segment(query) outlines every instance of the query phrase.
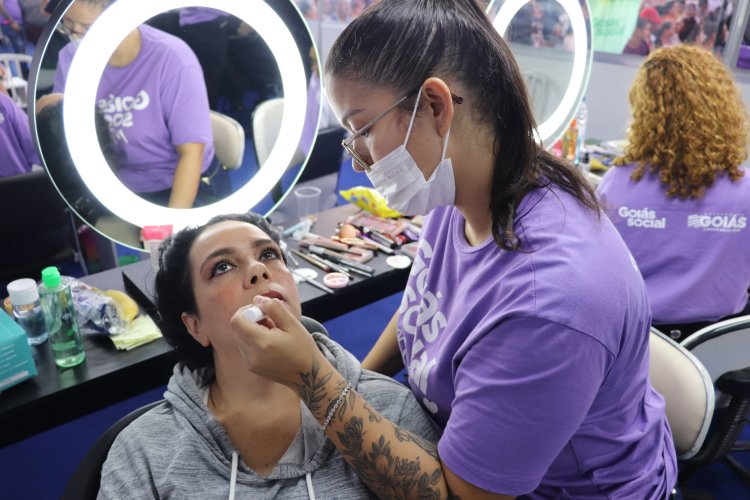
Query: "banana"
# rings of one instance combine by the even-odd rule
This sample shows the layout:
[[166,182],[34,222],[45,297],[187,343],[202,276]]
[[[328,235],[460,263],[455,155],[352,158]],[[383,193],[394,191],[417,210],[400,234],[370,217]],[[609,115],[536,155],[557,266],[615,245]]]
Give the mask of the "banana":
[[113,298],[118,308],[118,311],[123,319],[125,319],[128,323],[136,317],[139,309],[137,303],[132,298],[122,291],[116,290],[108,290],[103,292],[104,294]]

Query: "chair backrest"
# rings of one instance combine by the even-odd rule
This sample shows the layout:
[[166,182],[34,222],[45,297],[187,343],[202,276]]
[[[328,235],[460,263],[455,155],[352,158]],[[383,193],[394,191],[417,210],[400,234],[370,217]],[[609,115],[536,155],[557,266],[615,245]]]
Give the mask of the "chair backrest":
[[22,108],[26,108],[28,97],[28,83],[23,77],[22,64],[26,64],[30,69],[31,65],[32,57],[26,54],[0,53],[0,63],[5,71],[5,77],[3,80],[3,84],[9,92],[11,98]]
[[64,500],[96,499],[100,485],[101,468],[117,435],[134,420],[164,401],[159,400],[137,408],[121,418],[106,430],[94,443],[85,456],[68,482],[60,499]]
[[[61,497],[62,500],[79,500],[96,499],[100,486],[101,469],[118,434],[133,421],[164,401],[160,400],[145,405],[134,410],[118,420],[101,435],[97,439],[88,451],[69,480]],[[329,336],[326,328],[319,322],[303,315],[299,321],[310,333],[317,332]]]
[[214,142],[215,154],[220,163],[228,170],[235,170],[242,166],[244,154],[245,142],[245,135],[244,130],[240,124],[232,118],[221,113],[211,110],[210,115]]
[[699,359],[706,368],[714,382],[723,374],[730,371],[750,367],[750,316],[743,316],[718,322],[696,332],[682,341],[681,345]]
[[650,334],[650,379],[653,386],[665,399],[666,414],[672,431],[676,451],[679,459],[686,460],[695,455],[701,448],[707,435],[714,411],[714,390],[712,380],[700,361],[687,350],[653,327]]
[[[253,125],[253,140],[259,168],[261,168],[269,156],[278,137],[280,132],[284,102],[284,98],[272,98],[261,103],[255,108],[252,119]],[[289,166],[298,165],[305,159],[305,155],[301,148],[298,146],[290,162]]]

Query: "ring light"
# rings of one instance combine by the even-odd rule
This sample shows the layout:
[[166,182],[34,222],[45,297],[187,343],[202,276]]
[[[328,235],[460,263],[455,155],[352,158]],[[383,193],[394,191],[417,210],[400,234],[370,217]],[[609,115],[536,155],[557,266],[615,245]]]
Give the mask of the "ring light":
[[[590,37],[586,36],[588,32],[583,10],[577,0],[556,0],[563,8],[569,17],[573,31],[574,43],[574,50],[573,67],[569,83],[560,103],[550,116],[542,123],[538,125],[538,133],[543,143],[551,142],[567,125],[576,106],[578,98],[585,90],[588,57]],[[493,26],[502,36],[505,32],[513,18],[524,5],[528,3],[528,0],[507,0],[501,6],[493,22]],[[488,7],[488,12],[493,8],[494,0]]]
[[[115,215],[137,226],[170,224],[177,230],[188,225],[199,224],[218,214],[247,211],[257,204],[281,178],[293,156],[301,137],[307,104],[306,78],[303,64],[295,41],[283,21],[266,3],[260,0],[119,0],[106,9],[91,27],[78,48],[71,64],[66,83],[64,114],[65,131],[71,155],[84,182],[95,196]],[[95,125],[96,95],[100,78],[112,53],[126,35],[150,18],[164,11],[193,6],[218,9],[234,15],[250,25],[268,45],[278,64],[284,92],[284,107],[279,136],[266,162],[246,185],[224,199],[208,206],[190,209],[171,209],[148,202],[129,190],[116,176],[107,164],[98,142]]]

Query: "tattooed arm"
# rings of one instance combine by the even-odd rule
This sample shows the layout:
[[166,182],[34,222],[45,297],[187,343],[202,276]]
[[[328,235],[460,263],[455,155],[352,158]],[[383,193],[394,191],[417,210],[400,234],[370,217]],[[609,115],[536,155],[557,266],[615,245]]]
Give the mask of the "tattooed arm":
[[[325,432],[364,483],[373,490],[379,498],[396,499],[418,498],[433,499],[453,498],[492,499],[510,499],[514,497],[493,494],[467,483],[453,473],[441,462],[434,444],[384,418],[354,391],[350,391],[338,407]],[[347,382],[320,353],[320,357],[314,357],[309,372],[298,372],[298,380],[292,386],[322,425],[347,383]]]
[[[356,391],[351,390],[337,408],[326,430],[327,435],[361,479],[379,498],[396,499],[428,498],[433,499],[457,498],[486,499],[512,499],[513,497],[487,492],[465,481],[453,473],[441,462],[435,445],[386,419],[374,409]],[[281,301],[256,297],[256,303],[273,323],[272,328],[242,320],[241,309],[232,320],[239,347],[250,370],[294,389],[322,426],[348,382],[316,347],[312,338],[293,316]]]

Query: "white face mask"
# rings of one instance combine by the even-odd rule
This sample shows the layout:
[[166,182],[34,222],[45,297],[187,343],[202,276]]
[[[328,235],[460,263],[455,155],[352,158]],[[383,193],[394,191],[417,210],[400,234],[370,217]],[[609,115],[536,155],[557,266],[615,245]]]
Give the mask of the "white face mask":
[[455,182],[451,160],[445,158],[449,133],[445,137],[442,150],[441,159],[432,175],[426,180],[413,158],[406,148],[415,117],[421,93],[420,88],[404,142],[396,149],[372,165],[366,173],[374,187],[386,200],[389,207],[405,215],[425,215],[435,207],[443,205],[452,205],[455,200]]

